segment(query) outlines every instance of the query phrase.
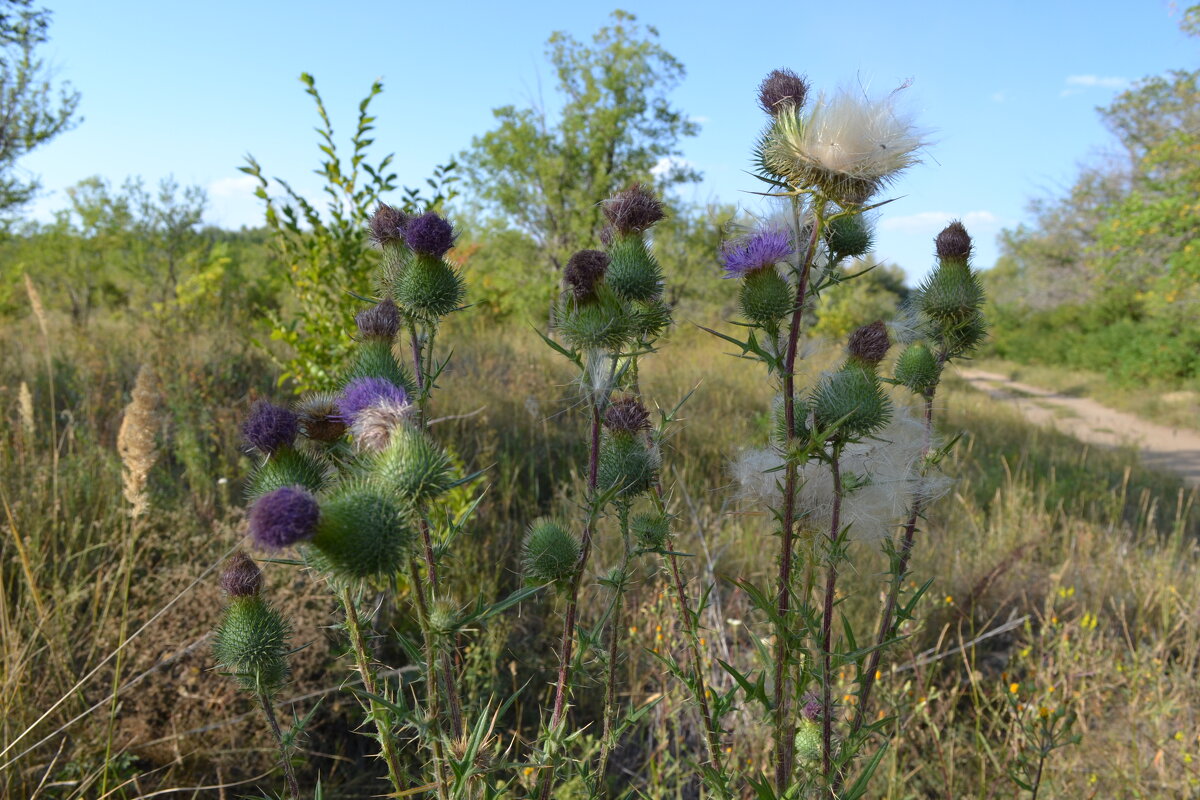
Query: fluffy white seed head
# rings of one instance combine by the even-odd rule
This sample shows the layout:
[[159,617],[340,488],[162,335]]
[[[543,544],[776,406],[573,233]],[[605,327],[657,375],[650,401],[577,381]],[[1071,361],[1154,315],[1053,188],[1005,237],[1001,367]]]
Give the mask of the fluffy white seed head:
[[359,412],[356,416],[350,430],[356,447],[360,452],[379,452],[387,448],[394,431],[401,426],[411,422],[416,416],[416,407],[410,403],[385,399]]

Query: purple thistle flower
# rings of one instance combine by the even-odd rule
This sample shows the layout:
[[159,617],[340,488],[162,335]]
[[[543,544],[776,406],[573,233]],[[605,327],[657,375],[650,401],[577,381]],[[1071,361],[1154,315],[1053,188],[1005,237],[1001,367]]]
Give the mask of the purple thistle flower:
[[361,377],[350,381],[345,387],[336,403],[342,420],[348,425],[352,425],[360,412],[383,401],[391,401],[398,404],[406,404],[409,398],[404,390],[386,379],[375,377]]
[[429,212],[412,218],[404,226],[404,238],[410,248],[419,253],[441,258],[453,245],[455,237],[453,229],[449,222],[434,212]]
[[604,425],[611,431],[625,433],[637,433],[650,427],[648,410],[636,397],[624,397],[613,401],[605,413]]
[[243,597],[257,595],[261,590],[263,582],[262,572],[253,560],[243,552],[239,551],[230,558],[220,576],[221,586],[230,597]]
[[722,244],[720,259],[726,271],[725,278],[737,278],[760,269],[771,267],[793,255],[795,251],[790,236],[786,230],[775,228],[762,228],[743,238]]
[[266,401],[258,401],[253,407],[249,416],[243,424],[242,433],[245,441],[263,453],[271,454],[284,447],[292,445],[298,432],[298,419],[296,414],[288,409],[276,406]]
[[802,697],[803,702],[801,713],[806,720],[812,721],[816,721],[823,716],[823,704],[820,697],[814,692],[808,692]]
[[256,500],[249,512],[249,527],[251,535],[259,546],[269,549],[280,549],[311,538],[315,533],[320,511],[317,501],[308,491],[298,486],[284,486],[262,496]]

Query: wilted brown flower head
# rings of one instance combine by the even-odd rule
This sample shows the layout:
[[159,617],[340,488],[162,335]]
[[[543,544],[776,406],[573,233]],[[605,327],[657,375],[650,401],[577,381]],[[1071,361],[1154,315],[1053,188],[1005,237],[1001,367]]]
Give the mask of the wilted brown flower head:
[[409,218],[409,215],[386,204],[381,203],[370,219],[369,224],[371,241],[378,246],[403,242],[403,229]]
[[570,258],[564,270],[563,275],[564,284],[569,288],[576,300],[583,300],[593,295],[598,284],[603,279],[609,263],[609,258],[605,252],[599,250],[585,249],[577,252]]
[[960,221],[955,220],[946,226],[936,237],[936,252],[939,259],[966,261],[972,254],[972,240],[965,227]]
[[649,413],[641,402],[636,397],[626,397],[614,400],[606,411],[604,423],[605,427],[614,432],[635,433],[645,430],[649,427]]
[[616,231],[622,234],[641,232],[647,229],[665,217],[664,205],[651,188],[639,183],[635,183],[615,194],[604,203],[603,208],[606,219]]
[[261,590],[263,582],[263,576],[260,569],[254,561],[242,551],[238,551],[227,561],[220,577],[221,587],[230,597],[243,597],[257,595]]
[[799,110],[804,104],[809,87],[807,81],[792,70],[784,68],[774,70],[764,78],[759,87],[759,103],[765,112],[774,116],[788,108]]
[[868,325],[860,327],[851,334],[848,341],[848,350],[851,356],[871,364],[877,364],[883,360],[891,346],[891,342],[886,327],[882,321],[877,321]]
[[313,393],[304,397],[295,404],[294,408],[297,415],[299,427],[302,434],[309,439],[325,443],[331,443],[341,438],[346,431],[347,426],[341,415],[334,395],[329,393]]

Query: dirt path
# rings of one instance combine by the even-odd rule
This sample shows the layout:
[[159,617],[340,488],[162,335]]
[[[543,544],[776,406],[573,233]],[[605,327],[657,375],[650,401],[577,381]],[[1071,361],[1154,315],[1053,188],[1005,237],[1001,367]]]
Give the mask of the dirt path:
[[1124,412],[1113,410],[1087,398],[1074,397],[1011,380],[1004,375],[971,369],[959,369],[958,374],[972,386],[999,401],[1011,402],[1027,419],[1036,424],[1050,425],[1085,442],[1108,446],[1133,445],[1140,450],[1143,462],[1148,468],[1177,473],[1191,486],[1200,486],[1200,433],[1158,425]]

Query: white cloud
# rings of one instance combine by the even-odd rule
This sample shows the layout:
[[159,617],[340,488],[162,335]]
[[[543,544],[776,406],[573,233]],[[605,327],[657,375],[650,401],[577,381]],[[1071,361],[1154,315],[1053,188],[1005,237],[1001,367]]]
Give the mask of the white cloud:
[[241,175],[234,177],[227,177],[218,179],[209,183],[206,189],[211,197],[227,198],[253,196],[254,191],[258,184],[258,180],[250,175]]
[[994,231],[1008,223],[997,215],[987,210],[976,210],[963,213],[954,213],[943,211],[928,211],[905,216],[893,217],[885,217],[880,223],[881,230],[910,234],[937,235],[951,220],[960,219],[970,232],[981,231]]
[[995,92],[991,96],[991,100],[996,103],[1004,103],[1008,97],[1004,90]]
[[694,168],[694,164],[686,159],[670,157],[662,157],[658,161],[650,170],[651,174],[657,178],[661,178],[674,171]]
[[1066,87],[1060,91],[1060,96],[1065,97],[1080,93],[1086,89],[1097,88],[1119,90],[1128,87],[1130,83],[1129,79],[1117,76],[1100,76],[1092,74],[1068,75],[1065,80]]
[[210,200],[210,206],[206,217],[209,222],[226,228],[235,229],[244,225],[252,227],[263,224],[263,212],[261,202],[254,193],[259,183],[257,179],[249,175],[240,175],[216,179],[208,183],[206,187]]

